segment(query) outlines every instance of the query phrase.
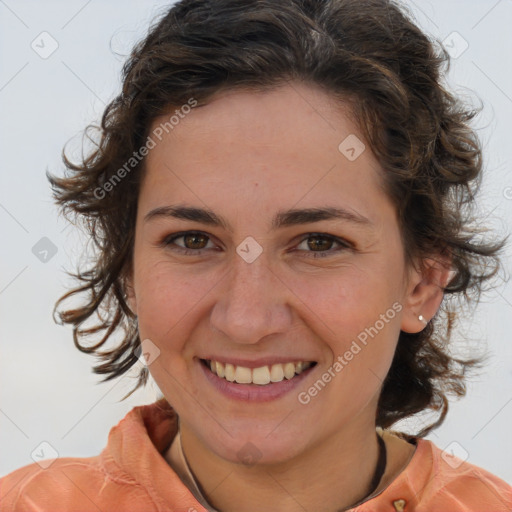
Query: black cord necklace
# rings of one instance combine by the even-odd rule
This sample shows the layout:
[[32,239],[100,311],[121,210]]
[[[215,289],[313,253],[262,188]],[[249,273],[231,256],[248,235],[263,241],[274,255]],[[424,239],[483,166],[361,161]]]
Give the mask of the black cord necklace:
[[344,512],[349,510],[359,505],[368,500],[378,487],[385,472],[387,463],[387,452],[385,443],[381,436],[377,434],[377,438],[379,447],[379,454],[377,464],[371,481],[369,486],[369,490],[366,494],[364,498],[358,502],[348,507],[339,510],[338,512]]
[[381,436],[377,434],[377,437],[379,445],[379,455],[376,468],[372,480],[370,484],[370,490],[367,495],[370,495],[375,492],[381,480],[386,468],[387,460],[387,452],[386,448],[385,443]]

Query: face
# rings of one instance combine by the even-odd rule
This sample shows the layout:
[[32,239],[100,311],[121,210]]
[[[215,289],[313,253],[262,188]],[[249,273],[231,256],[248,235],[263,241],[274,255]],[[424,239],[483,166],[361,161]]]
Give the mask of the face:
[[[139,198],[130,304],[138,317],[141,340],[149,340],[155,356],[148,368],[162,392],[179,415],[182,426],[208,450],[226,460],[236,462],[249,442],[257,448],[262,462],[283,461],[365,423],[373,426],[379,392],[392,360],[411,291],[395,209],[383,189],[383,172],[368,146],[361,152],[362,135],[349,116],[348,106],[337,104],[323,91],[295,83],[264,93],[235,91],[220,93],[210,104],[194,108],[150,150]],[[207,366],[208,359],[222,363],[214,366],[224,378],[213,374]],[[153,129],[170,117],[166,115],[154,122]],[[288,363],[305,362],[306,371]]]

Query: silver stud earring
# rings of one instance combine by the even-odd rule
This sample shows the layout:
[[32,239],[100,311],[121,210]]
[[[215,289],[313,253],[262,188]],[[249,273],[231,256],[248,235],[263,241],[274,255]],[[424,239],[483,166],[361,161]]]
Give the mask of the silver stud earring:
[[425,326],[429,323],[428,322],[422,315],[419,315],[418,318]]

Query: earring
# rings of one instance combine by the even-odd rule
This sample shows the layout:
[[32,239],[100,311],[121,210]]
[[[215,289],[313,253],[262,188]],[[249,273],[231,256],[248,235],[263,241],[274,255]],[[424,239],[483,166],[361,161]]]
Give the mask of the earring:
[[428,322],[422,315],[419,315],[418,318],[425,326],[429,323]]

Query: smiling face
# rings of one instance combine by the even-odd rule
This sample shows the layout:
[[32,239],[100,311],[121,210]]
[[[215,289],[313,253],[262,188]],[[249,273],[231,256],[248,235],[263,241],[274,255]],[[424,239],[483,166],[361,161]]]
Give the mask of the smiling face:
[[[323,91],[295,83],[264,93],[233,91],[221,94],[208,104],[191,110],[149,153],[139,198],[130,307],[137,313],[141,340],[149,339],[161,352],[148,368],[163,393],[179,415],[182,428],[206,450],[228,461],[238,462],[248,441],[257,447],[261,462],[286,461],[332,439],[375,428],[375,413],[379,392],[392,360],[400,329],[408,326],[419,331],[423,326],[414,324],[411,296],[416,283],[406,265],[395,209],[383,189],[382,171],[368,146],[360,155],[340,145],[348,136],[363,138],[345,110]],[[213,374],[201,360],[217,360],[220,374],[235,371],[236,380],[247,382],[252,376],[259,384],[234,383]],[[300,362],[313,363],[308,370],[290,379],[290,364]],[[165,116],[155,122],[153,128],[169,117]]]

